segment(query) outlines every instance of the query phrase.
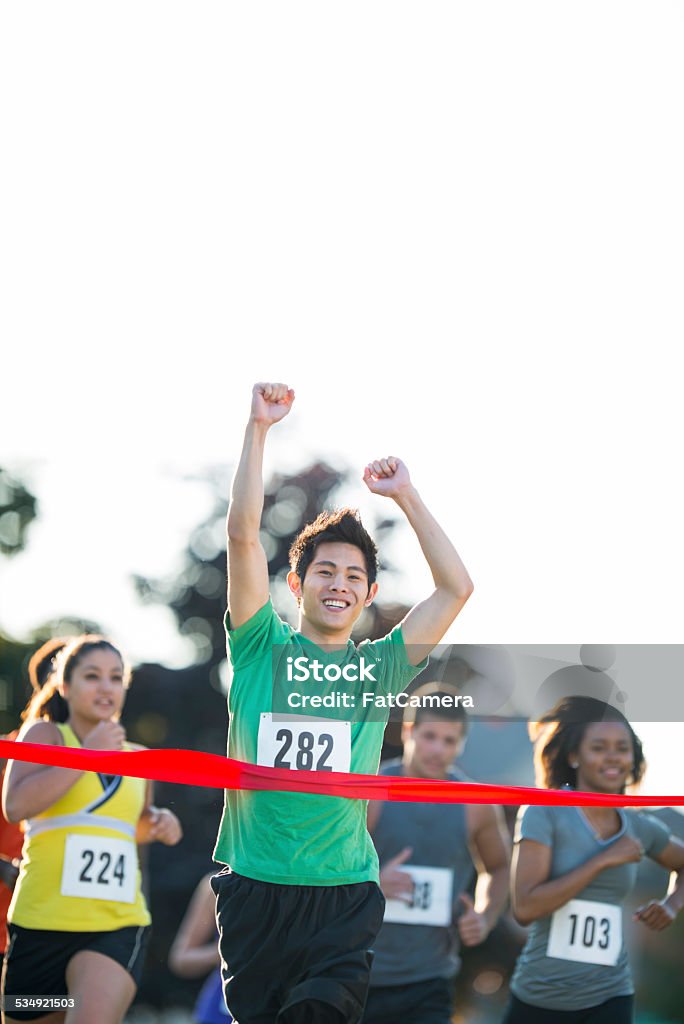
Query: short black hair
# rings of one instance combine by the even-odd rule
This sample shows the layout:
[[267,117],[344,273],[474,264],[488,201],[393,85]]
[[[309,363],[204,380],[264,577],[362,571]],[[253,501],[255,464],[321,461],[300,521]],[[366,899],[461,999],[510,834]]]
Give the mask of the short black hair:
[[[425,722],[436,721],[458,722],[462,723],[462,734],[465,738],[468,728],[468,715],[461,703],[453,700],[460,695],[456,689],[438,681],[424,683],[412,692],[410,697],[417,697],[423,702],[418,707],[407,705],[403,713],[403,723],[416,726]],[[444,696],[453,699],[445,701]],[[425,701],[424,698],[433,698]]]
[[304,527],[293,541],[289,551],[290,566],[303,584],[308,569],[314,559],[316,550],[320,543],[347,543],[359,548],[364,556],[369,587],[376,580],[378,568],[377,548],[373,540],[362,524],[358,510],[345,507],[334,510],[325,510],[319,514],[315,520]]

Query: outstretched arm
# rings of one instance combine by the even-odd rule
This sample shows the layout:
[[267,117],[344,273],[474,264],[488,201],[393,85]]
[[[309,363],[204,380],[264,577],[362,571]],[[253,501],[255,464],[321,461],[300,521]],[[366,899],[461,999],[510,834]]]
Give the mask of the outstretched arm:
[[[406,466],[397,458],[390,457],[370,463],[365,469],[363,479],[371,492],[392,498],[403,512],[416,535],[433,577],[435,589],[431,595],[411,609],[401,624],[410,664],[418,664],[441,639],[464,605],[473,590],[473,584],[454,546],[427,508],[411,481]],[[419,645],[418,649],[412,650],[410,645]]]
[[251,618],[268,600],[268,569],[266,555],[259,538],[259,534],[264,497],[263,476],[263,457],[266,437],[271,426],[285,417],[290,410],[295,393],[283,383],[256,383],[253,389],[250,415],[245,434],[241,456],[233,482],[227,521],[228,547],[228,604],[232,629],[236,628]]

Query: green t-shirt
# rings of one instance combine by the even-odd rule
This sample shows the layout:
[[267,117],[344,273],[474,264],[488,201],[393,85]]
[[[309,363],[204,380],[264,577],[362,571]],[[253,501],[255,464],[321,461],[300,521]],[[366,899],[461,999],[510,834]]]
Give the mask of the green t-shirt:
[[[226,624],[233,675],[228,702],[230,717],[228,756],[248,763],[322,771],[329,770],[376,774],[390,706],[383,707],[383,696],[400,694],[428,662],[413,666],[408,661],[400,626],[380,640],[356,645],[350,640],[345,649],[330,652],[316,645],[279,618],[269,601],[246,622],[233,631],[227,614]],[[228,790],[225,794],[224,810],[213,858],[247,877],[272,883],[301,885],[338,885],[378,880],[378,859],[366,827],[367,801],[313,794]],[[327,706],[311,707],[304,698],[328,698]],[[307,668],[311,678],[302,680]]]

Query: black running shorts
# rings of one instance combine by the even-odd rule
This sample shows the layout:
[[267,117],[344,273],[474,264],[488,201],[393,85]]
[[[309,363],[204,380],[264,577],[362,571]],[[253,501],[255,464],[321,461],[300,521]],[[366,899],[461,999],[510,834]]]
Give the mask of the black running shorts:
[[382,922],[385,900],[378,886],[373,882],[333,886],[298,886],[259,882],[226,869],[212,878],[212,887],[217,897],[217,912],[224,990],[227,1004],[237,1024],[357,1024],[363,1016],[372,958],[371,947]]
[[370,988],[362,1024],[400,1024],[405,1021],[414,1024],[450,1024],[454,1007],[454,980],[440,977],[401,985],[376,987]]
[[[62,996],[67,995],[66,970],[69,962],[76,953],[86,950],[100,953],[114,960],[128,971],[137,987],[140,983],[150,926],[126,927],[112,931],[80,932],[28,929],[9,923],[8,927],[9,939],[2,972],[2,996]],[[29,1021],[44,1015],[46,1011],[42,1009],[35,1011],[7,1011],[12,1018]]]
[[511,995],[509,1006],[503,1024],[632,1024],[634,1017],[634,996],[615,996],[600,1005],[580,1010],[562,1011],[539,1008],[526,1003]]

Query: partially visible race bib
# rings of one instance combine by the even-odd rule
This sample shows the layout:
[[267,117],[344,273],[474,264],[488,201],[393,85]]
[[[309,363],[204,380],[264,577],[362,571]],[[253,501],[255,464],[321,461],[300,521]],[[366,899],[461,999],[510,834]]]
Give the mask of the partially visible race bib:
[[61,889],[62,895],[98,899],[131,904],[135,902],[138,863],[136,847],[134,841],[110,837],[68,834],[65,842]]
[[446,926],[450,925],[452,920],[453,874],[451,869],[401,864],[400,870],[410,874],[414,882],[414,890],[411,904],[398,899],[387,899],[384,916],[384,922],[395,923]]
[[622,907],[601,902],[582,900],[571,900],[552,915],[546,956],[566,960],[608,966],[616,966],[622,947]]
[[277,715],[275,719],[272,713],[261,713],[260,718],[257,747],[257,765],[296,770],[349,772],[351,760],[351,723],[347,721],[324,720],[298,716]]

